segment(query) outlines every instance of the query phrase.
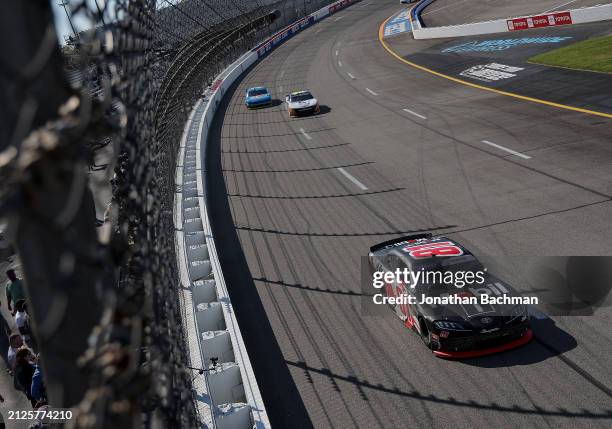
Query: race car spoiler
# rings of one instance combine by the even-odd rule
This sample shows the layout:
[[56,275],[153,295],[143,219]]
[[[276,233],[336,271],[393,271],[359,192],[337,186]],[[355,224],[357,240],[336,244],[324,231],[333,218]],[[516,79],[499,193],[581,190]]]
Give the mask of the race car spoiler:
[[376,251],[395,244],[410,240],[414,240],[426,238],[432,238],[432,233],[421,233],[423,234],[418,234],[406,236],[394,239],[380,243],[370,247],[370,252],[374,252]]

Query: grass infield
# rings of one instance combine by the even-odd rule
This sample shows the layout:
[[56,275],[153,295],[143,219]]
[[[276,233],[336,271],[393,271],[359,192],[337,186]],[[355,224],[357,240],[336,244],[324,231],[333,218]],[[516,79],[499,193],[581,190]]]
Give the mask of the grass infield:
[[546,65],[599,72],[612,73],[612,35],[585,40],[529,58],[529,62]]

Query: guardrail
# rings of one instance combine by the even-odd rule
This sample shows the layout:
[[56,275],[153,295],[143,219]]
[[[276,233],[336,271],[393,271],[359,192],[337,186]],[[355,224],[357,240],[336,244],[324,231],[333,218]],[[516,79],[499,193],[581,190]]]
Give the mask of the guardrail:
[[[519,31],[527,29],[576,24],[612,20],[612,4],[603,5],[536,15],[494,20],[484,22],[438,27],[420,27],[420,17],[415,18],[419,24],[414,26],[413,35],[415,39],[424,39],[456,37]],[[432,0],[426,0],[422,3],[430,4]],[[420,7],[421,3],[416,8]]]
[[436,0],[422,0],[414,6],[411,10],[411,17],[413,29],[421,29],[425,26],[421,19],[421,12],[428,6]]
[[185,126],[179,152],[176,173],[175,213],[176,241],[181,287],[181,304],[183,311],[183,322],[188,333],[188,342],[198,409],[205,426],[223,429],[270,428],[270,423],[237,321],[219,261],[208,215],[205,191],[206,179],[204,168],[208,132],[217,109],[226,92],[238,77],[253,64],[283,42],[315,22],[352,4],[355,0],[341,0],[317,11],[310,15],[284,28],[248,52],[222,72],[195,105]]

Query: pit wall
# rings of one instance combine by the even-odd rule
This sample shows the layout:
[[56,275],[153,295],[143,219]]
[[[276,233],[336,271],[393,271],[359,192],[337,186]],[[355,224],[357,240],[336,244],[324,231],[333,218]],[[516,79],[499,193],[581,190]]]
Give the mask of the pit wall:
[[423,27],[420,18],[420,14],[425,7],[434,1],[432,0],[423,0],[413,10],[412,18],[413,24],[413,38],[418,39],[451,38],[457,37],[509,32],[520,34],[521,30],[527,29],[569,25],[601,21],[612,20],[612,4],[603,5],[537,15],[527,16],[474,23],[440,27]]
[[202,98],[195,104],[185,127],[179,150],[176,177],[175,210],[176,242],[180,280],[180,300],[183,313],[183,321],[189,348],[195,402],[204,428],[231,429],[271,428],[266,410],[238,324],[219,261],[207,209],[205,162],[207,138],[216,111],[226,93],[235,80],[257,61],[294,35],[329,15],[336,13],[358,0],[341,0],[287,26],[245,54],[221,73],[205,91]]

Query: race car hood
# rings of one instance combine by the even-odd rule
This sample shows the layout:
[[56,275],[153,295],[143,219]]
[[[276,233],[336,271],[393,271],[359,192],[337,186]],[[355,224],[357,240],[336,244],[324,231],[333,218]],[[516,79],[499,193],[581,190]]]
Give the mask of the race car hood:
[[253,96],[248,96],[247,99],[248,102],[252,102],[263,101],[271,98],[269,94],[261,94],[263,95]]
[[[440,320],[455,321],[459,322],[467,328],[477,330],[488,329],[492,329],[512,319],[517,314],[512,314],[515,309],[516,305],[497,304],[493,305],[487,304],[482,305],[462,304],[451,304],[445,305],[431,304],[419,304],[421,313],[431,320]],[[487,276],[483,285],[466,286],[445,292],[441,291],[437,294],[428,294],[428,296],[443,296],[452,294],[465,297],[474,296],[478,298],[482,294],[487,294],[491,296],[500,296],[505,295],[510,297],[518,296],[518,293],[509,285],[492,276]]]
[[319,102],[315,98],[307,100],[288,103],[289,108],[293,109],[297,109],[306,108],[314,106]]

